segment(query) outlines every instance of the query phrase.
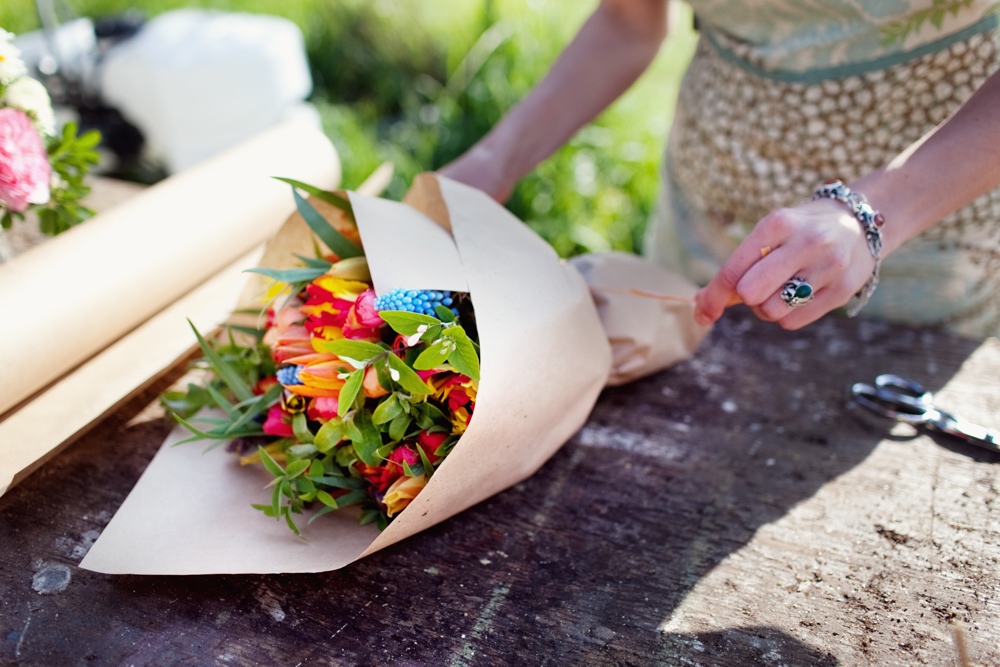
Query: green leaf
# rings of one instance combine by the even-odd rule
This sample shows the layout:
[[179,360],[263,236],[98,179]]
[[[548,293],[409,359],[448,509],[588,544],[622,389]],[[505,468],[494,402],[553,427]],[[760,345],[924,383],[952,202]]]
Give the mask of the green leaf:
[[408,414],[402,413],[393,419],[390,423],[388,433],[391,440],[395,442],[403,439],[412,421],[412,417]]
[[292,479],[299,476],[309,468],[310,461],[306,460],[296,460],[298,461],[293,461],[287,465],[285,472],[288,479]]
[[275,517],[272,506],[271,505],[255,504],[251,504],[252,507],[262,512],[266,515],[270,517]]
[[217,376],[230,388],[240,401],[249,400],[254,396],[252,391],[245,381],[236,372],[215,350],[202,336],[192,322],[188,320],[189,324],[194,332],[203,353]]
[[402,335],[407,336],[412,336],[420,331],[419,327],[423,326],[427,328],[434,325],[440,325],[440,320],[430,316],[406,311],[380,311],[379,315],[393,330]]
[[460,373],[474,380],[480,380],[480,368],[479,359],[472,341],[461,327],[452,327],[445,330],[444,335],[454,339],[457,348],[448,357],[449,363]]
[[295,523],[288,508],[287,505],[284,509],[284,514],[287,526],[298,536],[301,537],[302,533]]
[[313,231],[327,247],[341,259],[363,255],[363,251],[356,245],[347,239],[326,220],[322,216],[310,203],[293,189],[293,194],[298,212]]
[[306,502],[310,502],[315,499],[317,491],[315,484],[311,480],[304,476],[300,476],[294,479],[294,483],[295,489],[299,496],[299,500]]
[[387,356],[391,379],[409,393],[416,396],[425,395],[432,393],[431,389],[419,376],[419,375],[402,360],[393,353]]
[[308,419],[305,413],[296,413],[292,419],[292,426],[296,439],[301,443],[308,444],[313,442],[314,436],[308,427]]
[[338,414],[346,414],[353,407],[355,400],[360,392],[362,385],[365,372],[364,367],[351,373],[344,385],[341,389],[338,398]]
[[362,511],[359,518],[359,525],[367,525],[377,521],[382,515],[381,511],[374,509],[368,509]]
[[356,490],[343,495],[336,499],[339,507],[341,508],[361,503],[369,499],[369,497],[366,491],[362,490]]
[[281,485],[275,483],[272,491],[271,508],[272,514],[276,519],[280,517],[283,510],[281,500],[282,495],[281,490]]
[[353,446],[342,446],[335,450],[333,455],[336,464],[342,469],[351,470],[358,459],[357,458],[355,450]]
[[436,341],[421,353],[414,362],[413,367],[418,370],[427,370],[437,368],[442,365],[455,350],[456,346],[453,338],[447,337],[442,337]]
[[403,409],[398,400],[396,394],[389,394],[375,409],[372,416],[373,424],[380,425],[390,422],[402,413]]
[[415,446],[420,457],[423,468],[423,472],[425,472],[430,479],[434,471],[434,467],[429,459],[422,446],[418,442]]
[[232,324],[224,325],[229,332],[236,331],[254,338],[258,344],[266,333],[266,329],[248,326]]
[[418,466],[415,468],[411,468],[409,463],[403,460],[403,474],[409,477],[416,477],[424,474],[422,466]]
[[324,475],[324,467],[322,462],[318,460],[313,460],[310,465],[309,470],[307,474],[310,478],[315,478],[320,477]]
[[[439,422],[443,424],[447,424],[447,427],[441,430],[450,430],[450,419],[439,409],[431,403],[425,402],[416,407],[422,415],[433,421]],[[424,429],[431,428],[431,426],[428,426]]]
[[214,405],[220,408],[231,416],[235,415],[237,412],[236,408],[219,392],[217,388],[211,384],[206,385],[205,389],[212,399]]
[[205,407],[212,405],[212,400],[205,388],[189,383],[187,391],[166,392],[159,397],[163,406],[170,412],[185,418],[191,417]]
[[331,419],[322,425],[314,437],[314,444],[320,452],[326,453],[331,450],[345,438],[345,428],[342,420],[339,417]]
[[439,319],[443,322],[449,323],[457,320],[456,316],[448,307],[441,305],[436,305],[434,309]]
[[294,284],[301,283],[308,283],[325,274],[326,270],[319,268],[296,268],[281,270],[257,267],[257,268],[246,269],[244,272],[260,274],[279,282]]
[[321,486],[328,486],[337,489],[346,489],[351,490],[364,488],[368,483],[362,479],[356,479],[352,477],[344,477],[336,475],[327,475],[323,477],[311,477],[312,481]]
[[348,362],[355,361],[363,364],[388,351],[386,349],[374,343],[363,341],[347,339],[339,339],[330,341],[315,341],[316,346],[323,351],[333,354]]
[[313,478],[314,483],[321,485],[341,489],[353,490],[358,489],[365,488],[367,484],[365,480],[348,477],[328,476]]
[[389,374],[388,363],[387,358],[383,357],[375,360],[372,365],[375,369],[378,381],[380,386],[387,391],[392,391],[393,388],[391,378]]
[[336,500],[327,492],[322,490],[318,490],[316,494],[316,498],[325,505],[329,507],[334,509],[338,509],[339,507]]
[[318,452],[318,449],[312,444],[300,444],[287,447],[287,452],[292,455],[298,457],[310,457]]
[[309,257],[297,254],[294,256],[299,259],[304,265],[310,268],[322,268],[326,272],[332,267],[333,263],[330,261],[320,257]]
[[371,417],[367,410],[361,410],[355,417],[356,435],[352,439],[357,457],[366,464],[375,467],[381,460],[377,453],[378,448],[383,445],[380,432],[371,421]]
[[227,433],[236,431],[252,421],[256,416],[269,409],[274,402],[281,396],[282,388],[280,384],[275,384],[266,392],[255,400],[250,405],[237,420],[231,423],[227,429]]
[[262,446],[258,446],[258,451],[263,467],[276,477],[282,477],[285,475],[285,471]]
[[353,216],[352,206],[349,199],[336,193],[324,190],[297,180],[283,177],[273,177],[277,180],[287,183],[337,207]]

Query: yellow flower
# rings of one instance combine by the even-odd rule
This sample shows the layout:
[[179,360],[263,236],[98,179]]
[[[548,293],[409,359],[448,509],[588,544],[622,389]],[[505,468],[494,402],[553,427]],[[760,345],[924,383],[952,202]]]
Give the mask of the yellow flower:
[[315,280],[313,284],[330,293],[337,298],[353,302],[370,286],[367,283],[341,278],[326,274]]
[[392,517],[405,509],[423,488],[426,484],[427,480],[426,475],[422,475],[414,477],[402,477],[396,480],[387,490],[383,500],[386,507],[387,516]]
[[453,427],[452,434],[463,434],[467,428],[470,415],[467,409],[462,407],[453,411],[451,418],[451,422]]

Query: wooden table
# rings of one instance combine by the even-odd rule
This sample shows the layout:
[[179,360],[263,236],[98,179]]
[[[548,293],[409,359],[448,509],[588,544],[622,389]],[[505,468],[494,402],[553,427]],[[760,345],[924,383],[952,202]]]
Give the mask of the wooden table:
[[139,397],[0,501],[0,665],[387,665],[424,666],[503,665],[956,665],[953,622],[964,628],[975,665],[1000,665],[1000,457],[944,437],[921,435],[851,407],[847,387],[880,371],[908,375],[939,391],[940,402],[981,423],[1000,424],[1000,342],[980,343],[897,326],[831,317],[799,333],[786,333],[737,309],[727,316],[691,361],[642,381],[604,393],[586,426],[534,477],[414,538],[336,572],[311,575],[165,577],[105,576],[76,568],[169,431],[152,392]]

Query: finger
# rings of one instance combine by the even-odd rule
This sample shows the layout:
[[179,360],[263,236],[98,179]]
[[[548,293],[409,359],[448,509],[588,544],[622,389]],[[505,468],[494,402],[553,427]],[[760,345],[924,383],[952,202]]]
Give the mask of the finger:
[[[696,294],[695,299],[696,304],[695,317],[701,324],[706,325],[716,321],[722,314],[725,308],[742,299],[737,290],[737,286],[749,268],[765,256],[769,257],[776,251],[772,249],[773,244],[760,243],[760,235],[752,232],[730,256],[709,283]],[[767,252],[762,251],[767,248]]]
[[788,246],[782,246],[771,252],[766,258],[758,261],[748,268],[736,286],[736,292],[744,303],[752,307],[762,305],[772,296],[778,294],[789,278],[803,270],[804,266],[802,254],[796,252]]
[[776,321],[781,327],[787,330],[797,330],[820,319],[825,315],[844,304],[847,300],[835,289],[826,288],[816,293],[814,298],[809,303],[794,309],[789,309],[785,306],[787,314],[783,317]]

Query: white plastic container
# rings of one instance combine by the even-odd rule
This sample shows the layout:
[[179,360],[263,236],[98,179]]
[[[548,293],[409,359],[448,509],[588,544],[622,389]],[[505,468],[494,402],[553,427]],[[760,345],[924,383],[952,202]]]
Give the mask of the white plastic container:
[[178,172],[292,116],[319,127],[318,113],[303,102],[312,87],[302,34],[298,27],[287,19],[271,16],[184,9],[165,13],[150,20],[137,36],[109,50],[100,68],[101,92],[108,105],[116,107],[146,135],[148,152],[162,161],[170,172]]

